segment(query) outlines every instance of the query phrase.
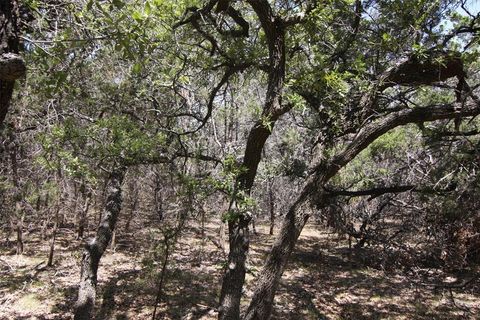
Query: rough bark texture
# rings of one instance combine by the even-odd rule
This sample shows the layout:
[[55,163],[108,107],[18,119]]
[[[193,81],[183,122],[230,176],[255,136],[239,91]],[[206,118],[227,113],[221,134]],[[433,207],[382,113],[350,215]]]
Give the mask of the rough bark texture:
[[229,248],[228,263],[223,280],[222,285],[220,300],[219,319],[239,319],[240,315],[240,302],[246,271],[246,264],[245,266],[249,244],[249,232],[248,227],[249,221],[249,217],[240,216],[238,220],[233,222],[228,222],[229,242]]
[[93,319],[93,314],[96,295],[97,273],[100,260],[108,245],[112,237],[118,217],[120,213],[122,201],[122,191],[121,187],[124,177],[126,169],[122,168],[113,171],[110,176],[107,187],[107,197],[104,210],[95,238],[90,239],[86,242],[81,264],[81,272],[78,297],[75,307],[75,320],[82,320]]
[[[14,87],[14,79],[18,74],[19,65],[21,65],[23,61],[18,55],[19,49],[19,14],[17,1],[13,0],[2,0],[0,3],[0,72],[0,125],[2,125],[7,113]],[[11,74],[2,74],[4,71]]]
[[462,58],[460,54],[455,52],[441,51],[430,51],[425,58],[421,59],[413,55],[402,61],[392,68],[387,71],[385,76],[381,90],[396,85],[429,85],[436,82],[444,81],[455,76],[460,80],[465,78],[466,75]]
[[[17,238],[17,248],[16,253],[18,254],[22,254],[24,249],[23,240],[23,217],[18,217],[17,215],[17,224],[16,228]],[[17,201],[16,210],[18,212],[22,210],[18,202]],[[19,215],[19,213],[16,214]]]
[[[329,195],[325,188],[326,183],[342,168],[355,158],[358,154],[374,141],[387,132],[395,128],[409,123],[433,121],[444,119],[454,119],[458,114],[458,103],[449,105],[439,105],[412,109],[408,109],[393,113],[376,122],[370,124],[364,127],[347,147],[330,161],[321,163],[316,166],[314,172],[307,181],[301,194],[285,216],[282,227],[263,268],[257,279],[253,297],[243,320],[265,320],[269,319],[272,311],[274,296],[284,269],[289,257],[304,226],[308,219],[308,206],[313,205],[320,209],[328,206]],[[473,102],[463,106],[462,117],[473,116],[480,114],[480,104]]]
[[[256,123],[249,133],[242,166],[247,170],[239,176],[237,183],[240,191],[249,195],[254,182],[264,146],[273,129],[275,123],[281,115],[289,110],[285,108],[282,109],[281,102],[285,73],[285,30],[282,22],[275,17],[271,8],[267,1],[249,1],[262,23],[262,27],[267,35],[269,50],[269,63],[268,86],[262,116]],[[240,303],[246,271],[246,261],[249,245],[249,228],[250,217],[242,213],[239,218],[234,221],[229,221],[229,252],[227,268],[223,280],[220,298],[219,319],[226,320],[235,320],[240,318]]]
[[309,218],[305,206],[300,206],[299,201],[291,207],[284,219],[284,221],[276,241],[261,273],[256,282],[257,283],[251,303],[244,318],[246,320],[264,320],[269,319],[273,308],[273,299],[285,266],[303,227]]
[[83,206],[81,209],[78,227],[77,239],[82,239],[84,236],[84,232],[87,225],[87,216],[90,205],[90,200],[91,200],[89,195],[85,195],[85,201]]
[[25,62],[21,56],[17,54],[11,53],[5,53],[0,56],[0,80],[9,81],[13,81],[25,75],[26,69]]
[[269,184],[268,188],[269,200],[270,220],[270,222],[269,235],[273,235],[274,231],[275,223],[275,196],[273,188],[273,181],[270,181]]
[[53,260],[55,247],[55,243],[58,226],[58,219],[56,219],[54,223],[54,226],[52,232],[50,247],[47,263],[47,266],[50,267],[53,265]]

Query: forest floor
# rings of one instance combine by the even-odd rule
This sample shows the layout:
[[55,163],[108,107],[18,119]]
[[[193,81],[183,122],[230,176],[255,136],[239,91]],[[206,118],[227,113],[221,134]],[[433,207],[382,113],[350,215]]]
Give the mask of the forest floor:
[[[360,252],[349,249],[346,240],[318,226],[310,224],[304,230],[286,271],[276,297],[273,319],[476,319],[480,319],[480,286],[477,273],[445,274],[437,270],[389,271],[378,267],[377,253],[368,247]],[[25,254],[16,256],[3,242],[0,248],[0,319],[72,319],[71,311],[75,300],[81,254],[81,241],[75,239],[74,230],[61,228],[57,237],[54,267],[46,268],[45,262],[48,251],[49,241],[40,241],[39,234],[34,232],[25,236]],[[162,254],[155,246],[157,235],[153,230],[139,229],[145,231],[118,235],[115,250],[109,249],[102,259],[98,277],[97,319],[150,319]],[[168,265],[165,295],[160,305],[161,319],[216,319],[215,307],[217,303],[225,255],[218,245],[218,224],[206,224],[203,236],[199,226],[190,226],[181,234]],[[263,260],[275,237],[268,235],[266,226],[260,225],[252,236],[245,300],[241,303],[246,307],[255,275],[260,270]]]

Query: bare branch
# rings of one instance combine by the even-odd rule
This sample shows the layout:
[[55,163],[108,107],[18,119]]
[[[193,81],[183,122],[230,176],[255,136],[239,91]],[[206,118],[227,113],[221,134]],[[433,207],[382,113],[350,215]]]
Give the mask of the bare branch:
[[209,96],[209,99],[207,105],[207,112],[202,120],[200,125],[196,128],[194,130],[188,131],[181,133],[181,135],[185,135],[194,133],[198,131],[205,126],[212,114],[213,110],[213,106],[215,98],[220,89],[226,84],[233,75],[246,69],[251,66],[248,62],[240,65],[229,65],[222,78],[218,84],[214,87]]
[[354,191],[342,190],[334,190],[324,187],[324,190],[328,192],[329,195],[334,196],[346,196],[350,197],[367,196],[372,196],[367,200],[371,200],[384,194],[391,193],[401,193],[415,190],[416,187],[412,185],[407,185],[405,186],[382,187],[363,190]]

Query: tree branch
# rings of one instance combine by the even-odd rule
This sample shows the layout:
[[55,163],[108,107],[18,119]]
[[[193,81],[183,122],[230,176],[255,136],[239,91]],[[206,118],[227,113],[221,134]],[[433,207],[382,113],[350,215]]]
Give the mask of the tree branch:
[[212,114],[213,110],[213,104],[216,96],[219,90],[229,81],[230,77],[234,75],[235,73],[240,72],[248,68],[252,64],[246,63],[238,65],[229,65],[222,78],[219,83],[215,86],[209,96],[209,99],[207,105],[207,112],[205,116],[202,120],[199,126],[193,130],[187,131],[180,134],[185,135],[194,133],[198,131],[206,125]]
[[353,191],[345,190],[334,190],[327,187],[322,188],[327,192],[329,196],[334,196],[332,197],[341,196],[351,197],[370,196],[367,201],[370,201],[382,195],[390,193],[395,193],[412,192],[426,194],[435,194],[451,192],[456,189],[456,184],[451,184],[446,188],[436,191],[434,187],[430,187],[420,188],[416,186],[412,185],[399,186],[385,187],[379,187],[370,189]]
[[332,168],[332,175],[349,162],[372,142],[387,132],[397,127],[411,123],[415,123],[428,122],[445,119],[456,119],[459,115],[458,110],[462,110],[460,117],[463,118],[480,114],[480,103],[472,101],[462,106],[462,103],[456,103],[413,108],[414,109],[407,109],[392,113],[377,121],[369,124],[363,128],[349,146],[345,150],[334,157],[330,165]]
[[352,142],[330,160],[322,161],[313,168],[301,194],[294,205],[297,206],[304,202],[308,197],[313,196],[313,202],[319,206],[324,206],[328,204],[325,200],[329,193],[324,191],[324,187],[329,180],[351,161],[362,151],[378,138],[389,131],[397,127],[411,123],[426,122],[448,119],[454,119],[460,116],[463,118],[480,114],[480,103],[473,101],[464,104],[460,115],[458,111],[462,104],[460,103],[437,105],[407,109],[392,113],[377,121],[369,124],[359,131]]
[[413,191],[417,188],[412,185],[407,185],[405,186],[381,187],[364,190],[353,191],[343,190],[334,190],[324,187],[324,190],[328,192],[329,195],[334,196],[346,196],[351,197],[366,196],[370,196],[369,201],[384,194],[391,193],[401,193],[409,191]]

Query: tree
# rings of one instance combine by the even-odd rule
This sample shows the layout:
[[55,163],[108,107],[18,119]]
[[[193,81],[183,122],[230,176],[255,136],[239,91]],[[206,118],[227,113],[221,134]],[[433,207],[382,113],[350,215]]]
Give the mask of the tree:
[[[458,99],[463,85],[457,86],[455,102],[404,109],[400,107],[400,111],[383,110],[380,96],[384,90],[390,87],[400,85],[408,87],[418,88],[419,84],[430,85],[454,76],[459,77],[459,82],[463,82],[465,72],[462,61],[449,63],[458,58],[451,58],[450,53],[442,53],[440,60],[435,56],[435,51],[423,51],[424,56],[417,61],[416,56],[401,60],[392,68],[378,74],[374,78],[379,85],[375,85],[356,102],[355,110],[361,110],[359,123],[340,134],[354,133],[352,140],[344,147],[326,159],[316,158],[317,164],[310,170],[311,174],[304,186],[303,191],[290,208],[284,219],[281,231],[268,257],[263,270],[258,277],[251,302],[248,309],[245,319],[269,319],[272,309],[274,296],[282,273],[303,227],[309,218],[310,214],[309,206],[322,210],[328,207],[330,202],[327,183],[346,165],[373,142],[391,129],[411,123],[421,123],[445,119],[454,119],[458,117],[476,116],[480,112],[478,99],[467,88],[466,93],[471,99]],[[301,93],[309,103],[314,103],[313,107],[318,108],[318,104],[324,102],[318,93],[305,92]],[[428,45],[430,41],[437,39],[438,35],[426,31],[425,36],[427,40],[419,45]],[[360,21],[354,20],[353,26],[354,33],[358,31]],[[439,65],[431,66],[429,61],[444,61]],[[368,12],[369,7],[362,7],[359,12]],[[380,9],[389,5],[379,2]],[[323,147],[327,147],[329,142],[324,140]],[[421,32],[423,26],[419,25],[419,29],[414,32]],[[361,2],[357,1],[355,6],[363,6]],[[424,23],[435,23],[427,19]],[[396,192],[392,189],[384,192]],[[412,44],[414,48],[420,44]],[[431,72],[432,78],[426,74]],[[354,43],[349,43],[352,48]],[[342,50],[342,55],[347,52]],[[324,138],[329,135],[324,133]],[[375,190],[370,193],[375,195]]]
[[[254,183],[264,146],[277,120],[291,108],[291,104],[282,104],[285,76],[286,50],[285,45],[286,29],[295,22],[276,15],[268,1],[247,1],[253,10],[260,26],[265,35],[265,44],[268,54],[268,60],[265,65],[260,68],[268,74],[266,95],[261,115],[249,132],[245,148],[242,164],[243,170],[237,178],[234,198],[249,196]],[[248,213],[237,210],[236,214],[231,216],[228,220],[229,238],[229,255],[220,297],[220,319],[238,319],[240,314],[240,301],[246,270],[245,266],[249,243],[249,225],[251,218]],[[239,29],[235,30],[224,30],[218,29],[216,36],[224,34],[234,37],[249,37],[249,24],[242,16],[241,12],[235,9],[229,1],[209,1],[202,9],[195,8],[190,16],[179,24],[191,23],[196,30],[212,43],[212,55],[217,50],[227,69],[224,83],[236,72],[252,67],[256,67],[255,62],[251,60],[246,60],[241,57],[232,57],[223,54],[226,48],[220,48],[218,39],[198,23],[203,14],[214,20],[212,9],[216,5],[215,13],[224,13],[236,23]],[[234,200],[230,207],[235,204]]]
[[[256,69],[267,72],[265,101],[261,116],[249,133],[242,163],[244,171],[239,174],[236,189],[239,194],[250,195],[264,146],[277,120],[294,106],[304,104],[312,109],[309,121],[320,127],[318,144],[327,152],[349,135],[362,133],[362,127],[371,122],[372,136],[360,142],[354,140],[350,148],[338,155],[342,163],[331,163],[325,160],[316,160],[321,164],[311,170],[322,176],[314,185],[308,184],[287,215],[291,221],[313,192],[321,193],[326,183],[359,152],[384,133],[401,124],[384,124],[381,117],[398,117],[402,114],[391,113],[399,107],[390,107],[393,101],[402,99],[401,94],[384,100],[384,92],[392,95],[399,86],[417,88],[421,85],[429,85],[455,77],[459,80],[455,90],[456,102],[444,110],[439,106],[439,111],[446,114],[426,120],[420,109],[407,116],[404,124],[456,117],[451,106],[459,110],[462,95],[468,94],[462,57],[446,49],[451,37],[432,30],[441,22],[441,16],[456,5],[449,1],[432,4],[423,1],[405,1],[402,5],[383,2],[342,1],[321,6],[315,2],[291,2],[247,1],[243,2],[207,1],[202,8],[190,7],[179,25],[190,24],[211,47],[207,49],[211,56],[220,60],[219,65],[229,66],[232,62],[247,67],[249,71]],[[220,319],[235,319],[239,317],[239,307],[245,272],[245,263],[249,242],[248,227],[251,218],[247,212],[237,211],[229,221],[230,252],[220,298]],[[273,295],[265,292],[267,286],[274,291],[286,261],[295,241],[287,243],[300,235],[291,227],[282,229],[283,238],[274,247],[258,286],[266,286],[254,296],[247,318],[264,319],[269,317]],[[252,57],[243,52],[268,52],[268,59],[265,63],[251,62]],[[245,37],[242,48],[232,52],[230,40]],[[249,42],[252,32],[259,32],[263,38],[259,43]],[[273,274],[268,272],[269,262],[281,264]],[[470,29],[463,29],[466,33],[475,31],[475,18]],[[257,308],[259,298],[266,306]],[[389,68],[385,67],[392,59],[395,63]],[[306,222],[307,218],[301,215],[298,221]],[[253,20],[242,18],[253,14]],[[225,83],[230,75],[227,68]],[[412,15],[414,24],[409,28]],[[425,108],[425,112],[438,110]],[[287,77],[288,90],[284,89]],[[411,15],[407,20],[405,12]],[[368,15],[375,17],[369,21]],[[211,113],[209,104],[208,117]]]
[[[93,317],[96,297],[97,273],[101,259],[113,237],[121,211],[123,199],[123,183],[128,171],[139,166],[148,166],[166,163],[173,165],[177,159],[201,159],[209,161],[216,159],[204,156],[199,152],[192,152],[187,148],[183,138],[188,130],[179,119],[183,116],[195,117],[185,112],[177,113],[178,109],[184,107],[185,102],[181,99],[181,81],[176,69],[183,70],[186,58],[175,54],[175,43],[171,40],[172,34],[166,31],[167,25],[158,26],[153,17],[157,15],[165,22],[172,16],[165,12],[176,10],[176,6],[169,2],[148,3],[141,6],[135,2],[94,3],[90,1],[74,10],[65,6],[64,19],[54,16],[60,26],[65,21],[80,19],[88,28],[80,29],[68,25],[51,33],[54,38],[47,40],[28,40],[38,48],[36,53],[41,65],[55,72],[46,91],[47,99],[56,98],[63,119],[42,136],[43,151],[42,162],[48,170],[66,171],[74,183],[89,184],[95,188],[98,181],[105,180],[103,208],[94,237],[85,239],[78,296],[75,306],[75,319],[89,319]],[[163,56],[164,42],[171,50],[169,56]],[[150,59],[138,60],[148,52]],[[129,19],[129,24],[120,24],[124,19]],[[86,72],[97,76],[84,77]],[[172,170],[172,175],[181,173],[176,170]],[[76,44],[67,47],[64,42]],[[52,59],[61,63],[52,65]],[[72,34],[79,38],[71,39]],[[165,63],[159,63],[163,58]]]
[[[353,1],[214,0],[196,1],[84,1],[72,3],[27,1],[36,16],[36,23],[22,38],[32,72],[10,110],[19,124],[2,131],[2,161],[10,164],[0,168],[0,201],[19,234],[17,244],[21,252],[23,226],[42,224],[42,230],[52,230],[48,265],[55,267],[53,256],[57,228],[75,229],[82,244],[81,275],[75,313],[75,319],[91,319],[94,315],[99,266],[113,238],[140,236],[147,229],[163,230],[163,241],[152,236],[152,258],[145,258],[149,273],[157,273],[156,262],[163,262],[156,286],[155,311],[168,290],[166,271],[177,241],[190,218],[200,225],[203,238],[209,213],[222,220],[218,226],[222,235],[227,223],[229,244],[219,298],[219,319],[268,319],[272,311],[275,293],[301,231],[312,216],[326,221],[328,226],[357,239],[356,249],[383,241],[402,243],[404,230],[386,225],[385,216],[418,228],[409,233],[419,237],[433,237],[437,243],[423,249],[448,265],[457,256],[475,258],[471,247],[475,246],[478,218],[474,213],[462,218],[455,214],[455,201],[462,199],[462,208],[473,213],[477,209],[478,127],[478,15],[461,16],[455,11],[465,3],[451,0]],[[242,311],[251,227],[267,211],[273,228],[276,211],[284,218],[275,243],[255,281],[247,284],[248,291],[253,285],[253,296],[245,315]],[[128,207],[124,229],[122,225],[122,208]],[[13,91],[14,77],[8,79]]]
[[19,37],[20,27],[19,6],[17,2],[13,0],[11,1],[2,1],[0,8],[0,23],[2,27],[0,34],[0,124],[1,126],[6,116],[14,88],[15,80],[23,76],[24,76],[26,69],[24,59],[19,55],[20,45]]

